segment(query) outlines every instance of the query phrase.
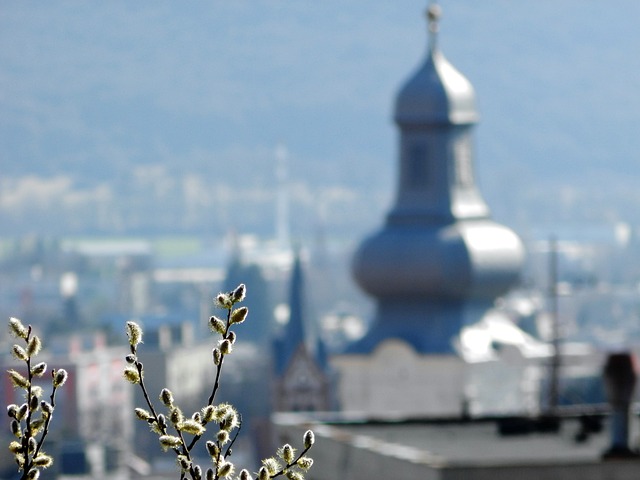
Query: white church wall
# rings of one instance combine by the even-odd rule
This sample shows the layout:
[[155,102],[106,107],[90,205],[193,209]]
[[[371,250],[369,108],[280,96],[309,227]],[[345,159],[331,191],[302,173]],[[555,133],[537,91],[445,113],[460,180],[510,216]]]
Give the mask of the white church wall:
[[339,372],[338,387],[339,400],[342,411],[362,414],[373,417],[436,417],[461,416],[464,406],[465,363],[455,355],[420,355],[408,344],[399,340],[393,339],[383,342],[370,356],[354,355],[342,355],[334,358],[334,365]]

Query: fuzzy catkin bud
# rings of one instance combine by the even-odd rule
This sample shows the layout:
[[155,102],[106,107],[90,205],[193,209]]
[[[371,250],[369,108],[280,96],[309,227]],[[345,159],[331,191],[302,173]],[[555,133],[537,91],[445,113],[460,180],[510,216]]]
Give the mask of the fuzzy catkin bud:
[[133,384],[138,384],[140,381],[140,377],[139,373],[137,369],[133,367],[127,366],[124,370],[123,375],[126,380]]
[[11,381],[14,387],[19,388],[25,389],[29,387],[29,383],[28,379],[23,376],[15,370],[7,370]]
[[215,302],[216,306],[222,309],[229,309],[231,308],[233,304],[231,299],[229,295],[225,293],[219,293],[216,297]]
[[218,475],[221,477],[225,477],[225,478],[229,477],[233,474],[234,470],[234,466],[231,462],[227,462],[223,460],[218,466]]
[[244,322],[248,314],[248,308],[246,307],[240,307],[232,312],[231,318],[230,320],[232,324],[239,324]]
[[34,420],[31,422],[29,432],[31,436],[34,436],[44,427],[45,421],[42,417],[38,419]]
[[274,475],[281,469],[281,465],[279,463],[275,458],[271,457],[266,459],[265,459],[261,462],[263,462],[263,467],[269,475]]
[[34,468],[33,468],[28,472],[27,476],[27,480],[38,480],[40,476],[40,472],[38,469]]
[[194,476],[194,480],[200,480],[202,477],[202,470],[200,466],[198,465],[196,465],[193,469]]
[[7,406],[7,413],[10,418],[15,418],[17,414],[18,410],[18,406],[15,404],[11,404]]
[[285,473],[285,474],[288,480],[304,480],[304,476],[299,472],[290,470]]
[[179,455],[177,458],[177,461],[183,471],[184,471],[188,470],[191,466],[191,462],[187,457],[183,455]]
[[215,412],[215,408],[211,405],[207,405],[209,406],[204,407],[201,412],[201,419],[203,422],[208,423],[214,420]]
[[211,316],[209,320],[209,326],[212,331],[218,333],[222,335],[224,335],[226,328],[225,322],[219,318],[215,316]]
[[225,430],[221,430],[217,433],[216,437],[217,441],[222,445],[226,444],[229,440],[229,433]]
[[309,457],[302,457],[298,460],[297,464],[302,470],[306,471],[310,469],[313,464],[313,459]]
[[17,359],[23,361],[27,361],[28,359],[28,355],[25,349],[19,345],[15,344],[14,344],[12,348],[12,355]]
[[271,478],[267,470],[264,466],[260,468],[258,474],[258,480],[268,480]]
[[220,318],[219,318],[214,315],[210,318],[209,319],[209,327],[213,333],[214,332],[221,334],[219,335],[224,335],[224,333],[227,328],[224,322],[225,321]]
[[174,424],[176,424],[182,421],[184,417],[182,412],[179,407],[173,407],[170,412],[169,416],[169,420]]
[[134,412],[137,418],[144,421],[149,421],[152,417],[152,415],[147,410],[140,408],[135,408]]
[[17,441],[11,441],[8,448],[11,453],[16,454],[20,452],[22,448],[22,443]]
[[282,448],[282,458],[287,464],[291,464],[293,462],[294,458],[295,452],[292,446],[288,444],[285,444]]
[[229,331],[227,335],[226,339],[230,341],[232,345],[235,344],[236,339],[237,337],[234,331]]
[[33,395],[34,396],[31,396],[29,403],[29,407],[31,411],[34,411],[38,409],[39,407],[39,401],[37,396]]
[[215,473],[214,472],[210,467],[208,470],[207,468],[206,474],[205,476],[206,480],[214,480]]
[[10,428],[13,435],[17,437],[17,438],[21,438],[22,436],[22,431],[21,433],[20,425],[18,421],[14,419],[11,422]]
[[224,339],[219,345],[220,351],[223,355],[227,355],[231,353],[233,348],[232,349],[232,344],[228,339]]
[[40,352],[42,345],[41,341],[39,337],[34,335],[34,336],[30,338],[27,344],[27,348],[26,351],[29,357],[33,357],[37,355]]
[[135,347],[142,342],[142,337],[143,333],[142,329],[136,322],[132,321],[128,321],[126,324],[126,332],[129,340],[129,344],[133,347]]
[[304,448],[307,449],[311,448],[315,441],[315,436],[313,431],[309,430],[307,430],[304,435],[303,440]]
[[10,317],[9,324],[10,330],[13,335],[18,338],[27,339],[29,333],[29,329],[25,327],[19,319],[14,317]]
[[230,408],[225,415],[223,420],[220,424],[221,428],[230,432],[239,425],[239,417],[236,411]]
[[187,419],[178,423],[176,426],[177,429],[186,433],[196,436],[201,436],[207,430],[201,424],[191,419]]
[[68,377],[68,375],[67,371],[63,369],[59,369],[59,370],[53,372],[53,385],[56,389],[64,385]]
[[20,469],[24,469],[25,463],[25,456],[21,453],[19,453],[14,455],[14,459]]
[[179,437],[171,435],[162,435],[159,437],[159,441],[162,447],[165,451],[170,448],[176,448],[181,445],[181,441]]
[[126,356],[125,359],[128,364],[134,364],[136,360],[136,356],[132,354],[130,354]]
[[46,468],[50,467],[53,463],[53,458],[48,455],[41,453],[34,459],[33,460],[33,465],[39,468]]
[[157,419],[158,423],[161,428],[166,428],[167,424],[166,422],[166,418],[163,414],[159,414],[157,417]]
[[165,406],[168,407],[172,407],[174,402],[174,398],[172,393],[169,389],[165,388],[161,391],[160,395],[160,399]]
[[40,362],[33,367],[31,371],[32,375],[35,376],[40,377],[46,372],[47,368],[47,364],[44,362]]
[[43,401],[40,402],[40,406],[44,413],[48,415],[50,415],[53,413],[54,409],[54,407],[48,402],[43,400]]
[[231,294],[231,299],[233,303],[237,303],[243,301],[246,295],[246,288],[245,284],[241,284],[236,287]]
[[240,480],[253,480],[251,476],[248,471],[249,470],[243,469],[240,473]]
[[216,366],[220,365],[222,360],[222,354],[219,348],[214,348],[212,352],[213,361]]
[[35,438],[34,437],[30,437],[28,440],[28,451],[29,453],[33,453],[36,450],[37,446],[37,442]]
[[25,403],[21,405],[17,413],[15,418],[19,421],[23,419],[27,413],[28,411],[28,405]]
[[206,444],[206,448],[209,455],[213,458],[217,458],[220,452],[219,447],[212,441],[207,441]]

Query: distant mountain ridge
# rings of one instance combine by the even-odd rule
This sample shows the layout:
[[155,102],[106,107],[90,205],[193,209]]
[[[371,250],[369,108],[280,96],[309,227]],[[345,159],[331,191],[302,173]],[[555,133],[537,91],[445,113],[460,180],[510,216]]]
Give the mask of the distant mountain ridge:
[[[222,201],[212,194],[200,202],[187,196],[189,179],[198,178],[202,189],[241,186],[237,191],[265,191],[236,202],[249,209],[262,205],[261,218],[269,214],[264,202],[274,183],[273,148],[282,141],[290,151],[289,172],[302,217],[320,216],[314,194],[341,189],[352,199],[331,204],[345,229],[351,212],[360,229],[380,221],[395,187],[396,130],[391,121],[394,93],[425,53],[424,0],[372,4],[360,0],[346,4],[332,0],[318,4],[245,0],[229,3],[196,1],[189,5],[108,3],[85,5],[69,2],[35,6],[29,3],[6,4],[0,16],[0,78],[0,221],[0,235],[9,234],[37,208],[15,192],[21,177],[66,177],[71,181],[60,201],[58,212],[72,216],[73,196],[102,195],[102,203],[129,197],[142,187],[131,179],[159,166],[175,185],[153,185],[153,176],[147,180],[149,190],[169,189],[183,202],[194,204],[192,226],[210,221],[205,212]],[[477,91],[481,121],[476,132],[477,167],[484,194],[496,215],[512,224],[542,216],[557,221],[568,215],[607,221],[616,217],[639,223],[637,194],[640,110],[640,35],[635,20],[640,17],[640,3],[628,0],[609,5],[570,0],[562,2],[516,2],[464,3],[444,1],[439,43],[448,59],[471,80]],[[370,205],[376,210],[360,219],[357,205]],[[148,205],[139,216],[150,215],[154,205]],[[314,219],[300,228],[313,229]]]

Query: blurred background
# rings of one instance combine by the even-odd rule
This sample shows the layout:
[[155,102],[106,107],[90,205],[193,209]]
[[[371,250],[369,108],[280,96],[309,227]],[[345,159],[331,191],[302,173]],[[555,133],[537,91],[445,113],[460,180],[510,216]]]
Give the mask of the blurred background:
[[[0,6],[0,312],[3,318],[16,315],[51,337],[51,352],[78,368],[78,378],[89,378],[104,367],[114,384],[100,389],[102,405],[117,412],[130,393],[118,387],[125,320],[136,318],[149,332],[150,351],[194,352],[217,292],[246,282],[253,326],[241,325],[238,335],[247,339],[227,394],[255,417],[252,427],[264,437],[272,396],[264,382],[272,368],[271,342],[284,332],[293,315],[292,300],[303,294],[311,337],[322,339],[329,353],[338,352],[365,333],[374,306],[350,278],[351,257],[364,235],[381,225],[395,197],[398,135],[392,120],[393,101],[400,85],[420,63],[427,49],[425,0],[382,2],[350,1],[236,0],[178,2],[3,2]],[[470,80],[476,91],[480,122],[474,133],[476,178],[495,220],[517,231],[528,251],[521,287],[526,290],[525,317],[539,320],[547,310],[541,301],[550,287],[550,236],[556,240],[562,335],[604,348],[635,345],[640,336],[639,280],[640,174],[640,39],[638,2],[530,1],[444,1],[438,41],[447,58]],[[108,444],[89,419],[58,434],[80,444]],[[103,471],[108,471],[110,452],[99,454],[61,441],[60,451],[102,458]],[[120,431],[133,439],[132,418],[125,416],[101,429]],[[305,265],[306,291],[294,289],[296,258]],[[169,367],[157,385],[180,381],[181,369]],[[78,408],[90,411],[87,394],[78,391]],[[142,457],[158,448],[137,441]],[[537,334],[543,342],[551,335],[548,321]],[[184,386],[186,405],[199,392]],[[246,398],[247,383],[263,396]],[[262,377],[255,361],[268,356]],[[142,461],[133,469],[142,475],[149,466]],[[9,403],[12,394],[5,385],[2,397]],[[205,344],[200,353],[208,359],[211,345]]]

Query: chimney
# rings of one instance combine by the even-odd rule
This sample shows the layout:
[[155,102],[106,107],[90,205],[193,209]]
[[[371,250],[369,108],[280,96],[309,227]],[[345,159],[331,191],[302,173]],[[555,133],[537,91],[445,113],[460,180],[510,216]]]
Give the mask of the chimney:
[[637,377],[633,356],[630,352],[610,353],[605,364],[603,374],[605,393],[611,409],[610,419],[611,447],[603,453],[603,459],[614,459],[635,457],[639,454],[629,449],[629,413]]

